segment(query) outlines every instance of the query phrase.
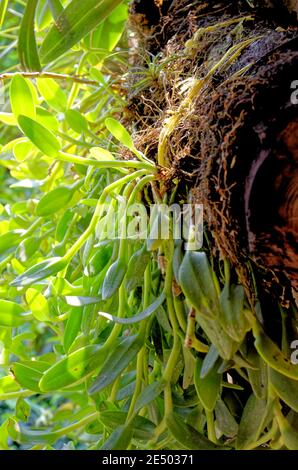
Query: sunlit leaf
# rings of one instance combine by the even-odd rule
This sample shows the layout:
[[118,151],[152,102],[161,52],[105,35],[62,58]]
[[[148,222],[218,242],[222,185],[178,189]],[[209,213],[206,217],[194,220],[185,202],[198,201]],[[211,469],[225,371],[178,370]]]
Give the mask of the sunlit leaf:
[[68,204],[71,199],[73,195],[73,191],[69,188],[65,187],[59,187],[45,194],[38,203],[36,209],[36,215],[46,217],[55,213],[63,208]]
[[65,116],[68,124],[75,132],[80,133],[84,132],[88,130],[88,123],[85,117],[78,111],[74,109],[70,109],[65,112]]
[[48,321],[50,320],[49,315],[50,311],[49,310],[49,306],[46,298],[37,290],[33,288],[29,288],[26,292],[26,300],[30,309],[31,310],[34,317],[39,321]]
[[59,257],[53,257],[55,258],[50,258],[46,260],[42,261],[34,266],[31,267],[11,282],[11,286],[25,286],[33,284],[46,278],[56,274],[63,269],[67,265],[67,261]]

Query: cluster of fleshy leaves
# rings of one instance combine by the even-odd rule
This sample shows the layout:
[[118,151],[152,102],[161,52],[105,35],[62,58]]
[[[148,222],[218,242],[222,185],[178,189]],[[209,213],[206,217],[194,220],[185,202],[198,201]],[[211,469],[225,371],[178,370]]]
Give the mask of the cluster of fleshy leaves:
[[[101,10],[97,9],[98,1],[29,1],[1,2],[0,19],[3,34],[15,35],[20,64],[12,63],[5,84],[6,100],[0,113],[2,146],[0,150],[1,182],[3,186],[0,209],[0,399],[3,412],[0,423],[0,449],[21,447],[37,449],[67,448],[110,449],[252,449],[264,445],[275,448],[297,449],[298,371],[288,358],[265,333],[245,297],[243,287],[232,282],[228,261],[211,265],[205,250],[184,252],[182,240],[159,239],[159,224],[167,223],[159,213],[147,240],[106,236],[112,223],[121,231],[129,215],[115,210],[121,202],[147,205],[161,202],[158,189],[158,168],[136,149],[129,133],[118,121],[125,104],[121,82],[127,67],[126,35],[127,3],[121,1],[103,0]],[[12,19],[20,14],[22,20],[19,30]],[[280,404],[287,404],[292,410],[285,416]],[[165,194],[163,202],[173,201],[173,196]],[[129,158],[119,158],[124,149]],[[121,215],[111,219],[112,212]]]

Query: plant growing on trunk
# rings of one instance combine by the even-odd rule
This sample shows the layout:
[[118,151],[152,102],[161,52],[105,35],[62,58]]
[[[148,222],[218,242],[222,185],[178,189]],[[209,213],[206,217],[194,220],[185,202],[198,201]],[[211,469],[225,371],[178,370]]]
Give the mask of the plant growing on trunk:
[[[2,1],[0,9],[1,36],[7,41],[0,53],[5,65],[0,75],[3,84],[0,137],[1,196],[0,209],[0,327],[1,357],[0,400],[6,406],[0,426],[0,447],[4,449],[20,445],[29,449],[80,448],[109,450],[138,449],[215,449],[298,448],[296,427],[298,369],[291,357],[297,319],[297,251],[294,240],[296,229],[297,106],[289,101],[298,60],[294,28],[285,32],[285,25],[294,20],[295,4],[288,1],[279,26],[273,15],[267,22],[259,14],[269,2],[215,2],[132,2],[129,14],[126,0],[80,1]],[[199,204],[204,204],[204,220],[194,217]],[[187,229],[176,235],[178,226],[187,215]],[[267,210],[273,197],[277,207]],[[204,233],[202,247],[196,237]]]

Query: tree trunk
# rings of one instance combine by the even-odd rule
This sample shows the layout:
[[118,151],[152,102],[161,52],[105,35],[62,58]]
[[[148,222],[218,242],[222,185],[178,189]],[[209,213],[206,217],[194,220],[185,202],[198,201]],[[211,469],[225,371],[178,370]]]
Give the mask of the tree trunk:
[[[127,121],[132,122],[138,144],[152,158],[156,158],[168,169],[163,172],[165,189],[170,188],[173,180],[179,179],[181,193],[191,191],[196,201],[204,204],[206,225],[214,241],[211,245],[212,256],[227,258],[234,265],[252,303],[259,297],[271,305],[273,300],[287,307],[298,301],[298,241],[298,180],[297,171],[298,149],[298,79],[297,24],[298,4],[297,0],[279,1],[232,1],[213,2],[177,0],[134,1],[131,17],[132,70]],[[257,294],[254,283],[257,279]]]

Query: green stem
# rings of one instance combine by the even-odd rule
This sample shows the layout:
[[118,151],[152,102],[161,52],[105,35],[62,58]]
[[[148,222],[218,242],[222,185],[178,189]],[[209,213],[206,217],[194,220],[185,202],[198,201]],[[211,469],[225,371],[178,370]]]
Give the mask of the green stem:
[[185,317],[184,304],[181,300],[176,297],[173,298],[175,311],[178,323],[179,323],[181,329],[185,334],[187,327],[187,323]]
[[[128,184],[127,185],[123,192],[122,196],[124,201],[125,206],[123,216],[123,221],[121,217],[121,233],[119,250],[118,257],[126,261],[127,257],[127,252],[128,248],[126,236],[127,211],[127,208],[130,204],[130,197],[133,190],[133,187],[135,183],[134,181],[133,181]],[[128,203],[127,201],[128,198]]]
[[172,413],[173,409],[172,393],[171,386],[170,382],[165,386],[164,393],[164,401],[165,413],[165,417],[169,416]]
[[32,225],[28,228],[22,237],[22,239],[24,239],[31,235],[35,230],[36,228],[41,226],[43,220],[40,216],[40,218],[36,219]]
[[53,318],[53,321],[58,322],[63,322],[67,319],[69,318],[70,314],[70,312],[66,312]]
[[[108,338],[104,344],[102,349],[109,351],[113,346],[122,329],[122,325],[120,324],[115,324]],[[120,285],[118,296],[119,294],[119,303],[117,315],[120,319],[121,318],[123,317],[125,313],[126,299],[126,293],[124,284],[122,283],[121,287]]]
[[231,278],[230,271],[230,265],[228,260],[226,259],[224,259],[224,267],[225,283],[228,285],[230,285],[230,276]]
[[[166,422],[164,417],[162,420],[155,429],[154,432],[154,437],[152,441],[153,442],[155,442],[158,438],[166,429]],[[169,411],[170,413],[170,410]]]
[[74,164],[78,164],[86,166],[93,166],[96,168],[104,168],[113,169],[111,168],[120,169],[126,168],[141,169],[145,169],[149,171],[154,173],[157,171],[155,165],[150,163],[146,161],[126,160],[110,160],[104,161],[91,158],[86,158],[59,151],[59,152],[56,158],[59,160],[67,162]]
[[[92,143],[87,142],[86,140],[82,140],[76,139],[72,137],[66,133],[66,129],[63,129],[63,132],[57,131],[56,130],[56,135],[60,137],[67,142],[76,146],[80,146],[88,148],[90,148],[94,147],[94,144]],[[65,151],[68,148],[72,147],[72,145],[67,145],[67,147],[63,147]],[[65,160],[60,159],[60,160],[65,161]]]
[[191,308],[189,314],[188,313],[187,325],[185,341],[185,347],[188,348],[192,348],[199,352],[207,353],[209,349],[208,345],[205,344],[196,338],[195,330],[196,326],[196,313],[194,308]]

